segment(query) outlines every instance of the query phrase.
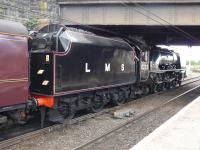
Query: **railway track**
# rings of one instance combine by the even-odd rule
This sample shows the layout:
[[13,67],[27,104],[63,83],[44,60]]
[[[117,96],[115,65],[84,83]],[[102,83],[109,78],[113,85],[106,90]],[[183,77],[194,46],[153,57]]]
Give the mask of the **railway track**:
[[[93,114],[89,114],[82,116],[79,117],[71,120],[70,121],[66,121],[62,124],[57,124],[41,129],[24,134],[4,141],[0,142],[0,148],[3,149],[7,148],[13,145],[15,145],[19,143],[28,139],[29,139],[33,138],[42,134],[46,134],[54,130],[62,128],[67,125],[71,125],[81,121],[96,117],[109,112],[114,110],[120,107],[123,107],[123,105],[121,106],[119,106],[111,108],[104,109],[104,110],[98,113]],[[196,77],[194,78],[188,79],[184,81],[183,81],[184,83],[180,86],[184,86],[200,80],[200,77]],[[150,112],[146,112],[146,113],[142,115],[144,115]],[[79,149],[82,147],[76,147]],[[89,141],[91,142],[87,144],[89,144],[93,141]],[[159,93],[155,93],[155,95],[157,94]],[[111,132],[110,130],[111,134],[114,130]],[[195,89],[190,89],[193,90]],[[163,92],[158,92],[161,93]],[[125,103],[124,105],[126,105]],[[108,132],[107,134],[109,134]],[[98,140],[97,138],[96,140]]]
[[115,134],[119,134],[120,132],[124,132],[124,130],[128,129],[130,126],[131,125],[135,122],[142,118],[147,116],[148,115],[157,111],[162,108],[166,107],[170,104],[176,101],[182,97],[195,90],[200,88],[200,85],[199,85],[195,87],[175,97],[170,99],[164,103],[158,106],[157,107],[150,110],[132,119],[127,121],[127,122],[121,124],[114,128],[99,136],[94,139],[91,140],[73,149],[74,150],[78,150],[89,149],[90,145],[94,145],[96,143],[101,140],[102,142],[104,138],[105,140],[106,138],[106,137],[112,134],[112,137],[115,137]]
[[200,76],[196,76],[198,77],[195,77],[187,79],[182,80],[182,82],[185,82],[181,85],[184,85],[195,82],[196,80],[197,82],[199,78],[200,80]]

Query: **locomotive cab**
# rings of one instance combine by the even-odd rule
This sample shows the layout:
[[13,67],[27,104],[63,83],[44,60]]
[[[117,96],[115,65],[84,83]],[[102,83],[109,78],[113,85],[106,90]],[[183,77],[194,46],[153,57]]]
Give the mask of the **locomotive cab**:
[[140,47],[136,46],[135,46],[136,48],[137,62],[136,66],[138,74],[137,76],[138,76],[137,78],[138,82],[144,82],[148,80],[149,78],[149,49],[145,47],[142,47],[142,50]]
[[141,51],[140,56],[140,81],[147,81],[149,77],[149,51]]

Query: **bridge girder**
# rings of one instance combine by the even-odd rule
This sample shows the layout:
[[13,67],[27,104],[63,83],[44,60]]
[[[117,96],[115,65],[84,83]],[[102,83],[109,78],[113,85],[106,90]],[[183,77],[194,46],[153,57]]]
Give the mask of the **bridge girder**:
[[[82,24],[91,25],[130,36],[134,35],[138,36],[142,36],[145,40],[151,43],[158,44],[172,44],[195,45],[200,45],[200,0],[132,0],[130,3],[130,0],[115,0],[58,0],[60,7],[60,14],[62,18],[66,18],[76,22],[72,23],[75,25],[77,24],[82,25]],[[189,34],[195,38],[189,37],[183,33],[175,29],[172,25],[176,26]],[[73,24],[70,22],[66,21],[62,20],[64,24]],[[134,4],[140,2],[141,7]],[[127,7],[123,5],[123,2],[126,2]],[[156,17],[156,15],[160,17]]]
[[122,3],[120,2],[127,3],[162,3],[160,4],[167,3],[180,3],[178,4],[183,3],[200,3],[200,0],[58,0],[56,1],[60,4],[105,4],[112,3],[110,4],[118,3]]
[[[60,14],[63,18],[67,18],[79,23],[83,24],[98,25],[148,25],[152,26],[161,25],[167,25],[172,24],[170,25],[189,26],[196,26],[200,25],[200,3],[196,4],[176,4],[142,4],[146,9],[157,15],[168,22],[163,21],[152,14],[144,10],[133,4],[128,4],[128,7],[121,4],[89,4],[85,5],[77,4],[60,4]],[[69,23],[65,21],[65,25]]]

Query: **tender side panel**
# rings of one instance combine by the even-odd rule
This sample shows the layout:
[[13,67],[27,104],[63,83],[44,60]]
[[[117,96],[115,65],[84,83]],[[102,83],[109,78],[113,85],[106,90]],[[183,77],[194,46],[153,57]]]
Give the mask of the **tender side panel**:
[[123,48],[98,46],[96,45],[92,45],[81,43],[72,43],[71,49],[67,55],[61,56],[56,56],[56,73],[55,92],[57,93],[77,91],[78,90],[93,89],[97,87],[100,87],[120,84],[129,83],[134,83],[136,79],[135,70],[135,64],[133,55],[133,51],[128,50]]
[[25,102],[28,98],[28,49],[27,38],[18,36],[4,35],[0,34],[0,107],[8,106],[13,105],[25,103]]
[[53,57],[52,53],[44,52],[31,52],[30,57],[30,90],[32,93],[36,93],[48,95],[52,95],[53,93]]

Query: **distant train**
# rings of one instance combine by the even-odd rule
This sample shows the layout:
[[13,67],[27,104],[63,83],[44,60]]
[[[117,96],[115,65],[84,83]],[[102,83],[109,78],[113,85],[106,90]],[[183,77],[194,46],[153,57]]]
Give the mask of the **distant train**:
[[16,123],[23,123],[29,114],[40,111],[41,113],[41,123],[43,124],[45,120],[60,122],[67,118],[72,118],[77,111],[83,109],[89,109],[93,112],[99,112],[108,103],[119,105],[130,99],[140,96],[174,87],[180,85],[185,69],[181,69],[180,56],[176,53],[169,50],[156,47],[150,48],[142,48],[133,42],[127,42],[126,40],[118,38],[109,38],[96,35],[92,33],[56,24],[49,25],[42,28],[34,37],[29,37],[27,30],[24,26],[19,23],[2,20],[0,20],[0,106],[0,124],[6,123],[10,118]]

